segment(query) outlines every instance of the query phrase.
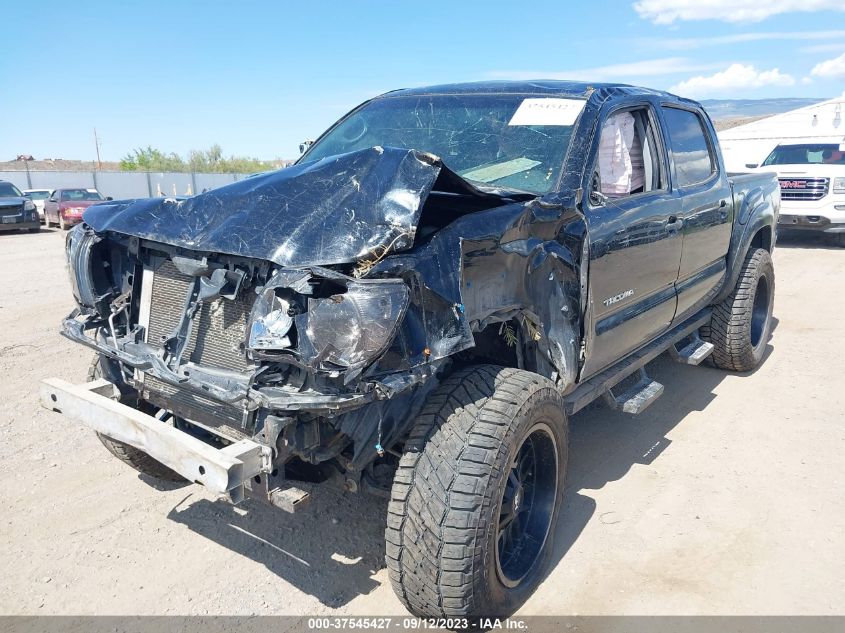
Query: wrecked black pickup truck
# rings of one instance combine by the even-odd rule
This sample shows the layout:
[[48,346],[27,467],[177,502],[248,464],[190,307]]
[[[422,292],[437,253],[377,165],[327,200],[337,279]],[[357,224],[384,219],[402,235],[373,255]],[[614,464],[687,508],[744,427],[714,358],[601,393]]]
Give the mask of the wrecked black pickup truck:
[[646,374],[646,364],[664,351],[680,362],[747,372],[760,362],[769,337],[775,283],[772,256],[780,197],[774,174],[726,174],[712,124],[699,104],[666,93],[627,86],[550,82],[453,85],[392,92],[360,105],[322,135],[292,167],[250,178],[185,200],[159,199],[108,202],[91,207],[66,239],[76,309],[63,323],[63,335],[96,351],[99,361],[87,385],[44,380],[43,405],[92,427],[115,457],[154,477],[194,481],[237,502],[247,495],[293,512],[328,484],[388,497],[385,558],[393,586],[408,610],[422,616],[489,616],[513,613],[546,573],[564,490],[568,417],[597,399],[633,415],[642,412],[664,389]]

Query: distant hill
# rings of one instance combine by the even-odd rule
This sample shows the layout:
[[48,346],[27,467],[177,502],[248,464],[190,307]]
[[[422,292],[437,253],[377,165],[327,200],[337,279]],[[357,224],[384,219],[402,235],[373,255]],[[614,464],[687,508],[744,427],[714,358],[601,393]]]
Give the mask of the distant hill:
[[772,99],[713,99],[700,101],[714,121],[743,118],[760,118],[789,111],[808,106],[827,100],[827,98],[776,98]]

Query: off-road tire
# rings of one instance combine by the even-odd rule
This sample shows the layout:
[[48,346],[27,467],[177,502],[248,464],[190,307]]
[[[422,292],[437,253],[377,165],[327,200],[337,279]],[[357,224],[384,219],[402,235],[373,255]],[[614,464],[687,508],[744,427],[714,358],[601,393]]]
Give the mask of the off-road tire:
[[[495,617],[511,615],[530,595],[543,578],[551,555],[556,521],[561,507],[568,452],[568,427],[561,396],[551,381],[531,372],[489,365],[481,365],[455,372],[430,395],[409,436],[392,487],[386,530],[386,560],[393,589],[410,612],[421,617]],[[504,493],[514,458],[533,429],[547,425],[555,452],[554,488],[546,498],[552,502],[546,536],[532,565],[514,588],[502,583],[497,546]]]
[[701,337],[715,346],[707,361],[721,369],[743,372],[753,370],[761,361],[771,332],[771,319],[775,287],[775,276],[771,256],[767,250],[753,247],[746,256],[734,290],[722,303],[714,305],[710,323],[701,328]]
[[[163,464],[154,459],[146,453],[132,446],[113,439],[98,432],[97,436],[108,451],[118,459],[140,472],[160,480],[174,482],[185,482],[185,478]],[[88,377],[89,382],[103,377],[99,359],[96,355],[89,368]]]

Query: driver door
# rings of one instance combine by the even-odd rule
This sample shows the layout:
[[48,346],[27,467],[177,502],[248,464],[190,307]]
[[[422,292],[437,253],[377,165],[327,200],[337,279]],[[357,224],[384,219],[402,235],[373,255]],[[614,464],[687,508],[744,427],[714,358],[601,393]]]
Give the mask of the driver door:
[[[682,248],[679,197],[669,187],[667,155],[653,107],[649,103],[638,106],[618,108],[609,112],[610,116],[627,112],[634,117],[634,139],[630,146],[632,153],[641,152],[643,174],[631,179],[634,188],[627,192],[617,187],[610,196],[601,194],[602,183],[596,167],[586,173],[592,174],[584,207],[590,242],[589,281],[589,302],[586,328],[586,360],[582,372],[582,380],[600,371],[653,339],[668,328],[675,314],[677,302],[675,283],[678,277]],[[608,115],[602,117],[601,134],[607,134]],[[599,148],[607,144],[593,143],[598,164]],[[633,173],[639,168],[639,161],[635,159]]]

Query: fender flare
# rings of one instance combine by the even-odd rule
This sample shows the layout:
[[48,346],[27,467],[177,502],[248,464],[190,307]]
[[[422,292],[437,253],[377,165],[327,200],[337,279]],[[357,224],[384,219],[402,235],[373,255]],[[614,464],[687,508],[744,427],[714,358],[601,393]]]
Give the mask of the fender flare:
[[771,229],[771,238],[768,243],[764,242],[763,246],[772,253],[775,245],[777,216],[771,197],[765,195],[762,190],[750,192],[745,198],[734,225],[730,248],[727,257],[727,263],[725,280],[722,288],[713,301],[714,304],[723,301],[732,291],[736,284],[741,271],[742,264],[755,236],[762,230],[767,228]]

